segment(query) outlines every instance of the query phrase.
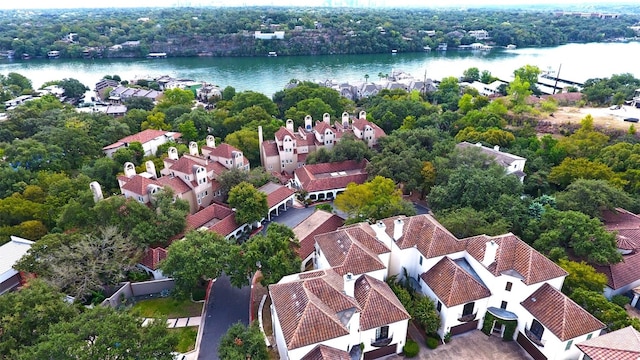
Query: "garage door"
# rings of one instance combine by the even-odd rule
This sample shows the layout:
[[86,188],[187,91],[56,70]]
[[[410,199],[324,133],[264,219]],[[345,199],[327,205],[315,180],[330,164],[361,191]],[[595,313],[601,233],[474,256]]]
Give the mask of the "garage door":
[[457,326],[451,327],[450,332],[452,336],[460,334],[469,331],[477,329],[479,320],[473,320],[475,321],[468,322]]
[[370,360],[377,359],[381,357],[393,354],[396,352],[396,345],[394,344],[385,347],[364,353],[364,360]]
[[535,360],[547,360],[547,357],[541,352],[540,351],[535,344],[531,343],[522,332],[519,332],[517,337],[517,341],[520,346],[526,350]]

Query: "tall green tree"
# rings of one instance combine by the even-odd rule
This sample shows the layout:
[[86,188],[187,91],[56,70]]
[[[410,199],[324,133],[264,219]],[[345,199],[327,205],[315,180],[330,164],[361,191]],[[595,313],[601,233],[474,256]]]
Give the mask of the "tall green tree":
[[559,210],[573,210],[581,212],[595,218],[602,218],[602,211],[606,210],[613,211],[618,207],[627,208],[631,205],[633,201],[629,195],[621,189],[614,187],[611,183],[604,180],[596,180],[578,179],[573,182],[563,191],[556,194],[557,205]]
[[251,224],[259,221],[266,217],[268,212],[267,195],[259,191],[251,184],[246,182],[242,182],[234,187],[229,192],[229,196],[228,201],[230,206],[236,209],[236,222],[240,224]]
[[239,322],[230,327],[220,340],[220,344],[218,348],[218,355],[221,359],[238,360],[244,360],[248,359],[255,360],[267,360],[269,357],[262,333],[259,328],[255,323],[247,327]]

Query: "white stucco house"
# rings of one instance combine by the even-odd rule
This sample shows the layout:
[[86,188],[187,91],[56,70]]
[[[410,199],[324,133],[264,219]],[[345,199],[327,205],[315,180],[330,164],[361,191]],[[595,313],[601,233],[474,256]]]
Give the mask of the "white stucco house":
[[523,182],[525,175],[524,170],[527,159],[522,157],[505,152],[500,151],[500,147],[496,145],[492,148],[483,146],[481,143],[472,144],[465,141],[455,145],[459,149],[477,148],[482,153],[494,159],[495,162],[505,168],[506,174],[514,174]]
[[[560,292],[567,273],[553,262],[511,233],[492,237],[484,235],[458,240],[429,214],[409,217],[401,216],[385,219],[374,224],[362,223],[343,227],[329,233],[315,236],[314,264],[316,269],[334,273],[345,278],[362,278],[381,281],[394,275],[409,281],[416,290],[433,299],[441,318],[441,324],[438,334],[443,337],[448,333],[454,335],[481,328],[489,334],[516,341],[535,359],[577,359],[580,353],[575,344],[598,336],[605,325]],[[274,328],[289,326],[285,324],[278,324],[278,306],[282,311],[300,299],[282,297],[274,300]],[[321,344],[351,351],[346,341],[334,343],[328,341]],[[278,348],[294,349],[286,340],[279,339]],[[368,355],[365,347],[365,358],[381,357],[379,350]],[[309,273],[293,275],[300,281]],[[308,351],[321,342],[309,346]]]
[[103,150],[106,156],[111,157],[118,150],[122,148],[127,148],[132,142],[139,142],[142,146],[145,156],[151,155],[155,155],[159,146],[169,142],[173,142],[180,138],[181,134],[177,132],[173,132],[151,129],[147,129],[135,134],[123,138],[114,143],[104,147]]
[[23,279],[20,272],[13,268],[16,263],[29,251],[33,243],[34,242],[15,236],[11,236],[10,241],[0,246],[0,295],[15,289],[22,283]]

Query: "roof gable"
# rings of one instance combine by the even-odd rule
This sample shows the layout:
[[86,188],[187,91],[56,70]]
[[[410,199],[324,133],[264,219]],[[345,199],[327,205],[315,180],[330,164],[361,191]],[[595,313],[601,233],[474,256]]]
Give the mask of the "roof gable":
[[334,348],[324,345],[319,345],[314,348],[311,351],[301,358],[301,360],[351,360],[348,352]]
[[344,224],[344,220],[338,216],[322,210],[316,210],[293,229],[293,231],[300,243],[300,247],[298,249],[298,253],[301,259],[305,259],[313,253],[315,245],[315,236],[318,235],[334,231]]
[[491,293],[489,289],[448,257],[444,256],[439,262],[426,272],[420,276],[445,306],[450,307],[489,297]]
[[605,325],[588,312],[559,291],[547,283],[545,283],[537,290],[520,304],[543,325],[559,338],[563,342],[577,337],[583,335],[605,328]]
[[636,360],[640,359],[640,333],[631,326],[629,326],[610,333],[591,339],[576,345],[583,353],[593,360]]
[[410,319],[411,317],[392,291],[387,284],[368,275],[364,275],[356,280],[354,294],[362,310],[360,316],[360,331],[368,330],[401,321]]

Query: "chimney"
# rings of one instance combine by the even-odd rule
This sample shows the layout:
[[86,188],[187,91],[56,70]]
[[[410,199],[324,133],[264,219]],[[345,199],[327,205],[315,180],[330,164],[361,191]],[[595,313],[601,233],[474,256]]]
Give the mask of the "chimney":
[[199,152],[197,143],[192,141],[192,142],[189,143],[189,151],[190,155],[194,156],[198,156]]
[[482,147],[482,143],[478,142],[475,144],[475,146],[480,147]]
[[103,195],[100,184],[98,182],[94,181],[89,184],[91,190],[93,194],[93,198],[96,203],[103,199]]
[[290,132],[294,132],[294,123],[292,119],[287,119],[286,124],[286,129],[290,131]]
[[359,115],[359,119],[366,119],[366,111],[362,110],[364,111],[360,111]]
[[208,135],[206,138],[206,146],[209,147],[214,148],[216,147],[215,138],[213,135]]
[[498,152],[500,151],[500,147],[499,145],[495,145],[494,147],[494,151]]
[[345,295],[352,297],[356,296],[355,295],[355,286],[356,278],[352,273],[348,273],[343,276],[344,282],[344,291]]
[[157,175],[155,167],[155,164],[150,160],[149,160],[145,162],[145,164],[146,172],[150,174],[151,174],[153,179],[157,179]]
[[328,113],[324,113],[323,116],[323,120],[326,124],[330,125],[330,114]]
[[306,115],[304,120],[305,124],[305,131],[306,131],[310,132],[312,129],[312,118],[310,115]]
[[485,267],[489,267],[495,260],[497,252],[499,246],[498,245],[495,241],[492,240],[488,242],[487,241],[484,256],[482,263]]
[[342,115],[342,125],[345,129],[348,128],[349,124],[349,114],[347,112],[343,112]]
[[263,139],[263,130],[262,126],[258,126],[258,130],[259,144],[259,148],[261,148],[261,146],[264,140]]
[[124,175],[129,178],[135,176],[136,174],[136,170],[134,164],[130,162],[126,162],[124,165]]
[[178,160],[178,152],[176,148],[174,147],[169,147],[168,150],[168,158],[172,160]]
[[399,218],[394,221],[394,226],[393,239],[396,241],[400,239],[401,236],[402,238],[403,232],[403,227],[404,223],[402,219]]

